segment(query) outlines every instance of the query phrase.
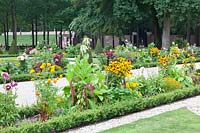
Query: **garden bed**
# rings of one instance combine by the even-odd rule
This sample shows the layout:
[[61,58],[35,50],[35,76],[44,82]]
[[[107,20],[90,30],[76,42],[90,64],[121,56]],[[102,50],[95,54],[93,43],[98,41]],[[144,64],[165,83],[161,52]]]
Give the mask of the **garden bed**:
[[[155,96],[145,98],[133,99],[117,102],[114,104],[110,105],[106,105],[100,106],[95,109],[72,113],[58,117],[54,117],[51,119],[45,122],[38,122],[36,123],[23,125],[19,127],[10,127],[0,130],[0,132],[5,133],[45,133],[52,132],[65,131],[71,128],[72,128],[85,125],[110,119],[116,117],[140,111],[158,106],[165,104],[171,103],[182,99],[187,98],[198,95],[200,94],[200,86],[197,86],[193,88],[186,88],[179,90],[174,91],[172,92],[159,94]],[[23,116],[30,116],[34,114],[36,114],[35,113],[34,109],[30,108],[26,108],[28,109],[22,109],[20,115]]]

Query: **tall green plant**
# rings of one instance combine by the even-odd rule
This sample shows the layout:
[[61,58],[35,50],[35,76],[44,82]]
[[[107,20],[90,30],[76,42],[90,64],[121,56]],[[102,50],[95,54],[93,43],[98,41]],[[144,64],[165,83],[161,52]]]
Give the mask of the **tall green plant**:
[[103,82],[105,78],[104,74],[96,67],[95,67],[88,63],[88,59],[84,57],[83,59],[78,58],[75,60],[75,64],[72,64],[68,65],[67,70],[66,77],[67,79],[70,83],[70,87],[65,87],[65,94],[70,94],[72,105],[76,105],[81,109],[91,108],[94,107],[95,103],[96,100],[98,99],[103,100],[102,96],[103,94],[104,93],[100,91],[103,89],[104,89],[108,88],[103,84]]

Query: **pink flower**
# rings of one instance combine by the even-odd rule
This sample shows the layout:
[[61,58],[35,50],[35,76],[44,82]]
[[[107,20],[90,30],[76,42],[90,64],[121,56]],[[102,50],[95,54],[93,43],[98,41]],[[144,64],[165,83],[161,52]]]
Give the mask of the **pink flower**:
[[18,85],[17,82],[13,81],[11,81],[11,87],[16,87]]
[[54,49],[52,48],[48,49],[51,51]]
[[114,56],[114,51],[105,51],[104,54],[109,58],[115,57]]
[[9,80],[10,78],[9,74],[6,72],[2,72],[1,75],[5,80]]
[[6,85],[6,90],[8,91],[12,88],[11,85]]

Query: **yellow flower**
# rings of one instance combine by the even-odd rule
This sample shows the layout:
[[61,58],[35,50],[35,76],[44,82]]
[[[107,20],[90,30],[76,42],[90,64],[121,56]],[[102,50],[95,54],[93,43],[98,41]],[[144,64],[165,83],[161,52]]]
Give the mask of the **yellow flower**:
[[152,48],[150,50],[150,55],[153,56],[157,56],[160,52],[160,50],[156,47]]
[[47,66],[50,67],[51,65],[51,63],[47,63]]
[[62,101],[63,100],[59,97],[57,97],[56,100],[57,103],[61,103]]
[[40,69],[44,69],[46,67],[46,63],[42,63],[42,66],[41,64]]
[[50,83],[51,83],[51,79],[48,79],[47,82]]
[[59,77],[62,78],[63,78],[63,75],[61,73]]
[[143,96],[141,92],[138,92],[138,96],[142,97]]
[[14,65],[18,66],[16,67],[19,67],[21,65],[18,63]]
[[33,69],[31,69],[29,73],[31,74],[35,73],[35,70]]
[[36,73],[36,76],[39,76],[40,74],[41,73]]
[[31,81],[34,81],[34,78],[31,78]]
[[129,88],[130,88],[130,87],[129,83],[126,83],[126,87]]
[[112,61],[107,65],[109,66],[105,66],[105,70],[108,72],[110,72],[114,74],[118,77],[126,77],[131,76],[131,71],[133,67],[132,63],[130,63],[132,62],[122,57],[120,57],[118,58],[114,61]]
[[68,54],[64,52],[63,51],[63,55],[66,56]]
[[54,79],[53,82],[55,84],[59,81],[56,79]]
[[51,66],[50,72],[52,73],[56,72],[55,71],[56,66]]

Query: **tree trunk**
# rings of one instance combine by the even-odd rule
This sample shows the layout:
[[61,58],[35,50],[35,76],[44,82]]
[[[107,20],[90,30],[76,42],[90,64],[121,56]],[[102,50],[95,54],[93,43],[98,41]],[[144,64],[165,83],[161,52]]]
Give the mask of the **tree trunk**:
[[50,41],[49,40],[49,26],[47,29],[47,42],[48,46]]
[[70,46],[72,43],[72,33],[70,29],[69,31],[69,40]]
[[197,26],[195,32],[195,42],[197,46],[200,46],[200,26]]
[[113,50],[115,47],[115,37],[116,36],[112,35],[112,44]]
[[56,44],[58,47],[58,31],[56,27],[55,31],[56,39]]
[[62,30],[62,26],[61,24],[60,37],[60,47],[62,50],[63,46],[62,47],[63,44],[63,37],[62,33],[63,29]]
[[105,47],[104,42],[104,36],[102,35],[101,37],[102,45],[103,49]]
[[186,39],[190,44],[190,37],[191,32],[191,28],[190,24],[191,26],[189,18],[187,24],[186,30],[187,28],[186,35]]
[[16,45],[17,45],[17,27],[16,14],[16,0],[13,0],[12,7],[12,16],[13,30],[13,40]]
[[38,40],[38,18],[36,16],[35,23],[35,36],[36,34],[35,38],[36,36],[35,43],[36,47],[37,46]]
[[7,41],[6,28],[6,22],[4,22],[3,25],[4,37],[5,43],[5,47],[7,47]]
[[6,35],[7,39],[6,50],[9,50],[9,28],[8,17],[8,13],[6,13]]
[[46,27],[45,18],[43,21],[43,43],[46,44]]
[[154,42],[158,48],[161,48],[162,46],[162,41],[161,30],[159,25],[159,21],[156,15],[156,11],[155,8],[152,8],[153,14],[152,13],[153,17],[153,30],[154,38]]
[[162,43],[162,48],[168,50],[170,47],[170,27],[171,29],[170,20],[170,15],[167,13],[164,14],[163,24],[163,28]]
[[34,32],[34,20],[32,20],[32,47],[34,48],[35,47],[35,43]]

